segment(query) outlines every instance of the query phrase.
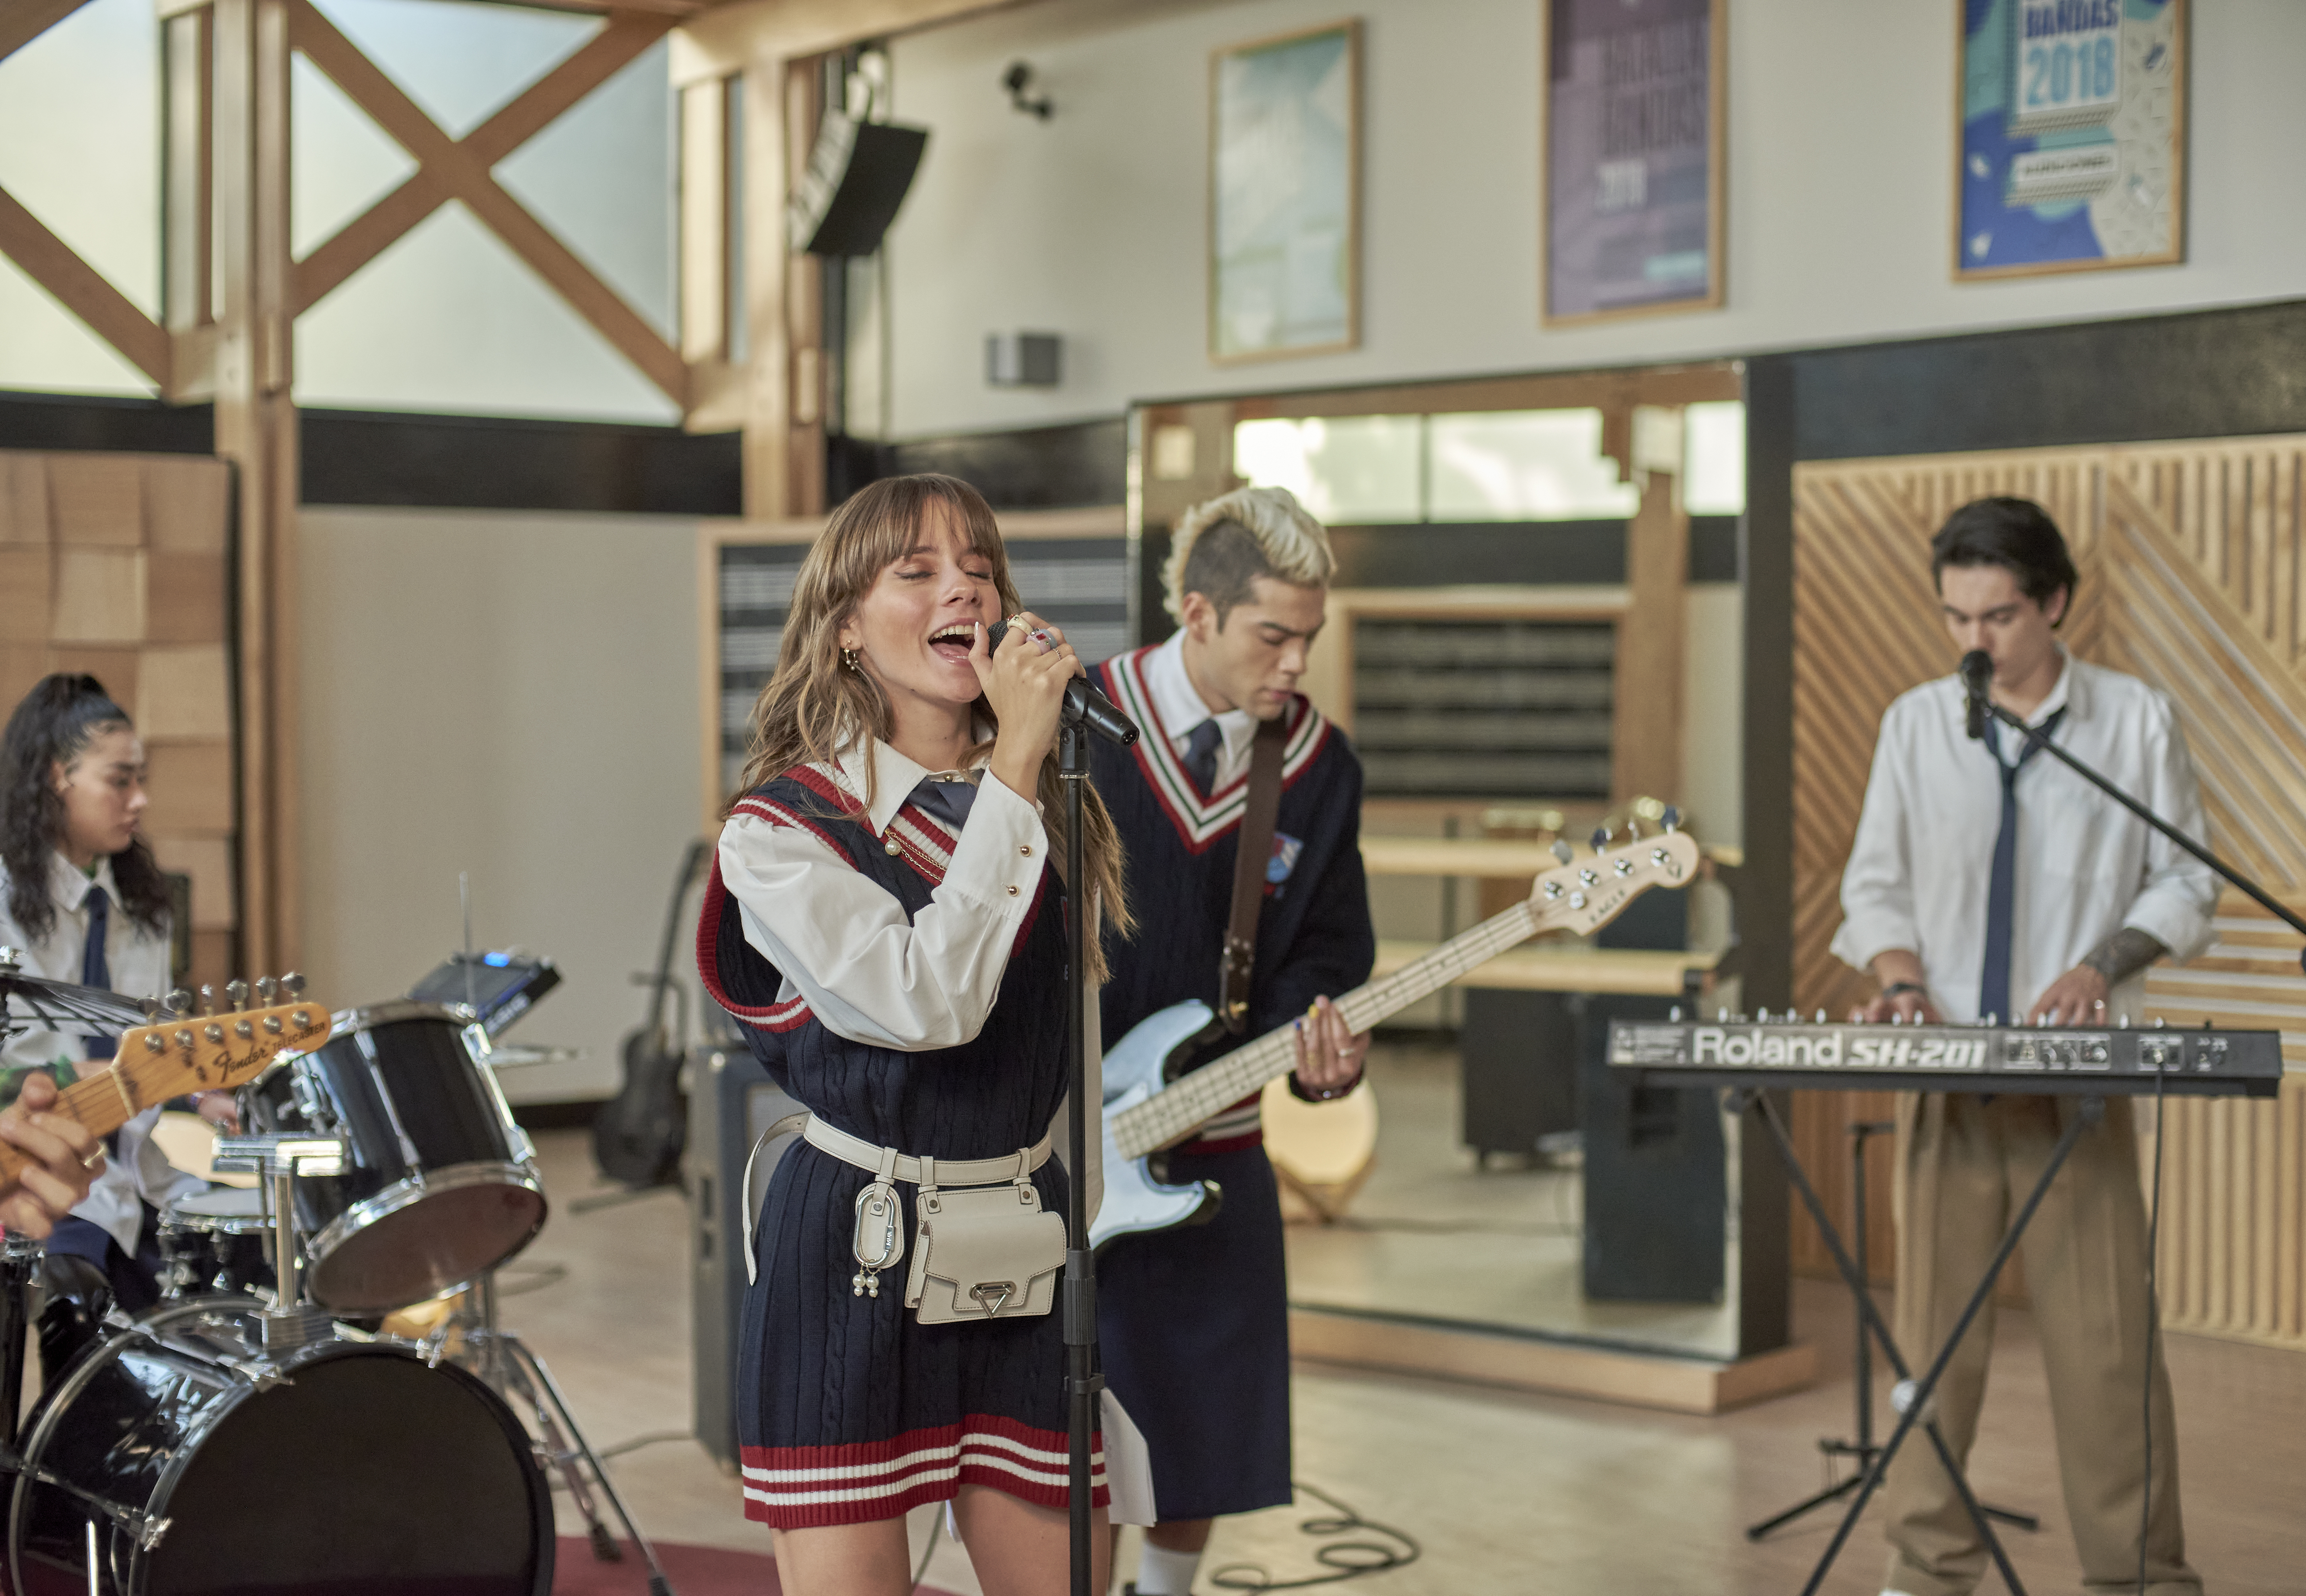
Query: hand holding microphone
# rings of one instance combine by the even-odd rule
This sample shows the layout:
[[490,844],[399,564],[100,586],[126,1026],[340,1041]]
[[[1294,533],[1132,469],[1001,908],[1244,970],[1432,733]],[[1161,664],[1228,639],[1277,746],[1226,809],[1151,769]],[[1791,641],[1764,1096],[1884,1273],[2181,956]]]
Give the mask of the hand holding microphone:
[[[1065,687],[1061,718],[1065,724],[1086,722],[1094,732],[1123,747],[1138,740],[1139,728],[1082,675],[1071,678]],[[1003,619],[986,629],[987,651],[999,648],[1011,623]]]

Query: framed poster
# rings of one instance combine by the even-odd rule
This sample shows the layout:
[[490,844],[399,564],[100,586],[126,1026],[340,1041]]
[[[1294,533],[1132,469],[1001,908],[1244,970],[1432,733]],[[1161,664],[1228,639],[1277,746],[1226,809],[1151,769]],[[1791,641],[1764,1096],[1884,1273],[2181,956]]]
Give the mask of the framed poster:
[[1218,363],[1345,350],[1358,344],[1359,159],[1358,143],[1360,24],[1351,21],[1222,49],[1212,56],[1209,293],[1209,352]]
[[1963,0],[1957,81],[1959,126],[1954,274],[1956,280],[2178,262],[2182,257],[2186,0]]
[[1541,324],[1550,328],[1637,314],[1719,308],[1724,302],[1726,0],[1546,0]]

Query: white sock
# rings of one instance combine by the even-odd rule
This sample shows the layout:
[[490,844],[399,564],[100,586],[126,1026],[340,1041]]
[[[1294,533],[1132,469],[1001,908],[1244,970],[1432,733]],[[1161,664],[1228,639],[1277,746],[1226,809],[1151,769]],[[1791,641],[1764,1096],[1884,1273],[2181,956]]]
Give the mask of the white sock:
[[1149,1541],[1143,1546],[1134,1584],[1139,1596],[1189,1596],[1201,1556],[1200,1552],[1166,1549]]

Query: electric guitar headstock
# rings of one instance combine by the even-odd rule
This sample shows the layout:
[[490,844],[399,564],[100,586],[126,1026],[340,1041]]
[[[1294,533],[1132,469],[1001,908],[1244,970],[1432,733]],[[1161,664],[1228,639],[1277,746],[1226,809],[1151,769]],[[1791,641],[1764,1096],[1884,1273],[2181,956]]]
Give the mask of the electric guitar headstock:
[[[333,1024],[329,1010],[303,995],[303,979],[293,973],[277,981],[268,977],[254,984],[255,1007],[246,1006],[252,989],[238,979],[226,985],[228,1009],[218,1012],[210,988],[202,988],[200,1012],[195,1013],[191,992],[174,991],[167,1003],[147,1002],[148,1023],[122,1034],[112,1066],[94,1071],[61,1093],[54,1112],[69,1114],[97,1137],[107,1134],[143,1110],[190,1093],[235,1088],[256,1079],[273,1058],[285,1052],[309,1050],[325,1041]],[[0,1192],[13,1185],[28,1159],[11,1145],[0,1144]]]
[[1694,838],[1678,829],[1678,811],[1665,809],[1661,832],[1644,840],[1629,821],[1628,840],[1612,848],[1607,830],[1594,832],[1591,855],[1578,856],[1567,841],[1557,841],[1551,849],[1561,865],[1535,877],[1530,900],[1537,930],[1566,930],[1579,935],[1590,935],[1615,917],[1640,892],[1653,886],[1682,887],[1695,879],[1702,854]]

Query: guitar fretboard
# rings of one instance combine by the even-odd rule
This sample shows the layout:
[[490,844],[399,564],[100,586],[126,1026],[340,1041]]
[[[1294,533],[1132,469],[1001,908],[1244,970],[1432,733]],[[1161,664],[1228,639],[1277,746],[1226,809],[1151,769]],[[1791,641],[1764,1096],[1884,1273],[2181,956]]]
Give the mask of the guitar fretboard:
[[[1221,1112],[1294,1067],[1294,1020],[1188,1075],[1150,1098],[1114,1116],[1109,1122],[1115,1146],[1125,1156],[1139,1157],[1177,1141]],[[1350,1030],[1359,1034],[1528,939],[1538,929],[1536,911],[1526,900],[1427,952],[1388,977],[1363,985],[1335,1001]]]

